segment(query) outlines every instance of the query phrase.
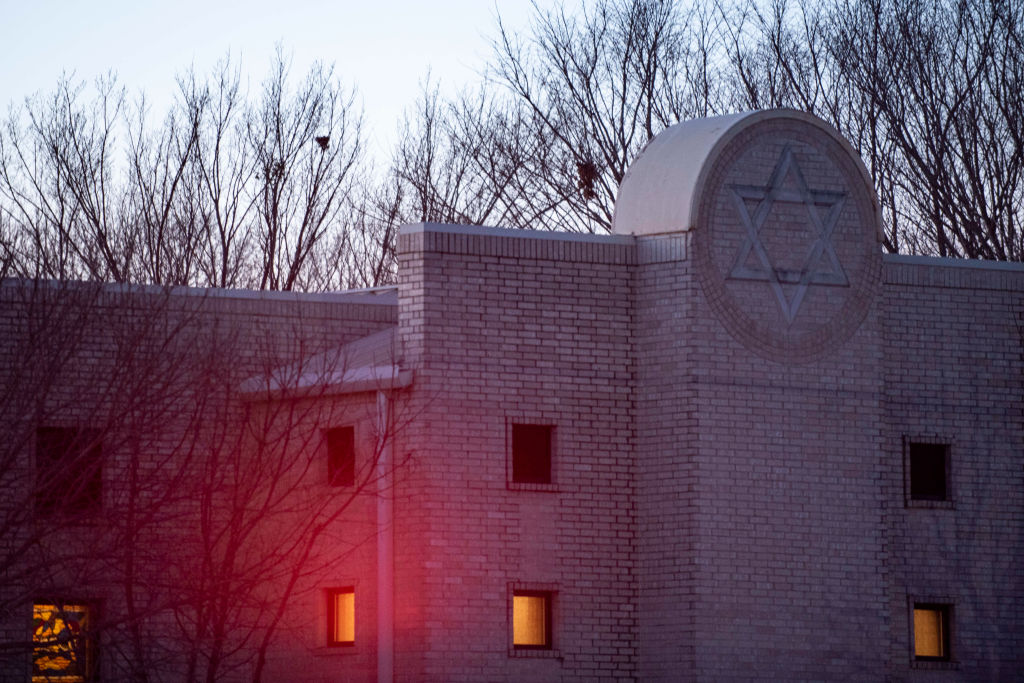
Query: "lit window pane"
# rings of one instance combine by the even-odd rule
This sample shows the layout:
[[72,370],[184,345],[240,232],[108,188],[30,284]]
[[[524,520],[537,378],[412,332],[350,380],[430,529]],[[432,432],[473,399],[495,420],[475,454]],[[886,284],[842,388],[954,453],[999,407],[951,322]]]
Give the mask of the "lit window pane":
[[328,641],[332,645],[338,645],[353,644],[355,629],[354,591],[350,589],[337,590],[329,593],[329,608],[330,612]]
[[546,647],[548,643],[547,622],[548,597],[541,595],[513,595],[513,642],[514,646],[539,647]]
[[60,604],[38,604],[33,605],[33,681],[61,681],[65,683],[76,683],[85,681],[90,665],[89,641],[86,636],[89,626],[89,607],[84,605]]
[[941,658],[946,656],[944,644],[945,640],[943,611],[939,609],[923,608],[914,608],[915,657],[934,657]]

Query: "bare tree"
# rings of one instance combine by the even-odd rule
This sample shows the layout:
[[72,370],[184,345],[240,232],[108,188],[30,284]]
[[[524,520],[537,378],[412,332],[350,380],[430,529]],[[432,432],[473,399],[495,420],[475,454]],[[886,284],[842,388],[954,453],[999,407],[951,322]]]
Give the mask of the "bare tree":
[[[730,110],[748,110],[775,107],[790,107],[809,112],[829,122],[845,135],[862,156],[875,184],[882,205],[885,228],[885,246],[890,251],[898,251],[901,246],[914,249],[914,232],[907,236],[897,204],[893,176],[898,160],[892,142],[885,138],[878,108],[855,84],[836,57],[836,6],[804,1],[775,0],[766,4],[750,0],[734,5],[718,4],[721,31],[727,50],[724,58],[729,66],[723,73]],[[877,39],[878,35],[866,30],[859,38],[867,43]]]
[[131,106],[112,78],[98,81],[94,100],[84,101],[84,88],[65,79],[50,97],[37,96],[10,114],[0,141],[0,212],[4,217],[4,262],[12,274],[24,276],[279,289],[318,289],[326,286],[309,265],[339,241],[332,238],[345,231],[356,176],[364,163],[360,116],[354,106],[354,94],[339,87],[330,68],[315,64],[297,89],[289,81],[289,61],[279,52],[257,105],[249,105],[241,91],[238,72],[227,59],[215,69],[212,84],[190,72],[179,80],[180,97],[159,126],[152,126],[144,97]]
[[[503,86],[531,112],[532,133],[548,152],[538,157],[532,170],[536,180],[535,196],[542,206],[551,206],[544,227],[592,232],[610,230],[616,191],[630,162],[656,133],[676,120],[694,100],[681,91],[691,86],[706,91],[710,81],[698,75],[708,64],[700,53],[708,44],[697,36],[692,54],[686,50],[689,29],[705,24],[687,24],[674,3],[660,0],[604,0],[583,6],[578,15],[567,14],[565,7],[548,12],[537,11],[532,35],[526,40],[518,38],[500,23],[491,79]],[[680,74],[695,76],[693,84],[680,82]],[[698,100],[699,109],[706,113],[708,107]]]
[[199,236],[196,258],[200,284],[216,287],[241,287],[249,284],[249,275],[255,267],[251,253],[256,249],[254,231],[256,194],[252,189],[256,172],[256,166],[251,149],[245,142],[246,105],[242,94],[239,69],[227,59],[215,68],[211,83],[201,80],[192,71],[179,79],[180,108],[199,112],[201,122],[195,153],[190,157],[184,180],[186,188],[181,197],[176,220]]
[[857,147],[871,172],[882,204],[888,250],[1016,261],[1023,257],[1020,224],[1022,147],[1020,131],[1024,110],[1020,93],[1022,13],[1018,5],[997,0],[956,3],[942,1],[885,0],[857,3],[815,3],[775,0],[766,6],[753,2],[723,8],[737,108],[789,106],[815,113],[836,126]]
[[185,176],[198,144],[202,110],[198,102],[187,102],[185,107],[178,107],[169,113],[162,128],[154,134],[148,128],[145,100],[141,99],[132,118],[127,121],[129,177],[127,183],[123,222],[134,225],[139,234],[139,256],[132,277],[132,281],[153,282],[171,285],[188,284],[195,279],[197,243],[202,237],[195,222],[181,219],[180,196],[187,188]]
[[353,171],[362,153],[361,120],[353,111],[353,94],[342,92],[333,82],[331,69],[316,64],[294,94],[288,92],[288,62],[279,54],[270,76],[264,84],[262,102],[250,115],[247,123],[248,138],[257,166],[257,214],[259,218],[258,240],[261,256],[258,288],[266,289],[308,288],[310,283],[303,280],[303,266],[313,253],[322,246],[329,229],[337,223],[353,181]]
[[535,6],[532,28],[518,36],[499,20],[485,85],[445,99],[429,84],[409,111],[389,166],[378,176],[366,160],[353,93],[339,86],[331,69],[317,64],[296,84],[280,51],[253,104],[241,85],[238,68],[226,59],[208,79],[190,72],[179,79],[180,99],[158,125],[150,125],[144,101],[130,105],[112,78],[101,79],[91,98],[65,78],[49,96],[36,96],[11,112],[0,135],[0,268],[13,275],[268,289],[316,289],[377,285],[394,279],[393,238],[401,222],[422,220],[590,232],[610,230],[616,193],[630,163],[653,136],[676,121],[746,109],[786,106],[813,113],[834,125],[863,156],[881,200],[887,250],[994,259],[1021,259],[1022,152],[1022,8],[1009,0],[878,0],[814,3],[804,0],[710,0],[686,6],[667,0],[599,0],[549,11]]
[[427,84],[412,110],[407,112],[391,168],[391,175],[401,192],[401,209],[406,220],[483,225],[487,224],[528,227],[542,211],[537,209],[538,197],[527,195],[530,176],[525,170],[539,159],[536,141],[524,132],[531,126],[531,114],[521,108],[515,100],[494,97],[482,89],[474,93],[464,92],[451,100],[441,100],[437,87]]
[[97,97],[83,105],[80,86],[73,86],[66,77],[49,97],[37,96],[27,101],[23,112],[12,111],[6,125],[6,135],[0,135],[0,196],[4,197],[7,219],[23,231],[22,243],[27,249],[14,267],[20,274],[37,273],[42,276],[64,278],[83,277],[126,282],[138,239],[134,227],[118,221],[123,192],[113,171],[117,149],[117,124],[125,104],[125,95],[111,77],[97,82]]
[[[1024,74],[1024,10],[1018,3],[989,0],[956,3],[940,1],[897,0],[869,3],[836,12],[835,49],[844,71],[878,112],[878,122],[899,160],[891,179],[899,194],[897,210],[906,217],[906,224],[921,231],[928,250],[944,256],[1013,260],[1024,259],[1024,240],[1020,228],[1024,183],[1024,98],[1019,87]],[[862,41],[863,29],[871,28],[874,40]]]
[[[240,671],[258,681],[271,649],[293,626],[292,603],[318,587],[320,578],[377,533],[365,509],[380,488],[378,460],[400,426],[390,409],[391,422],[381,422],[375,394],[339,395],[337,384],[360,358],[337,346],[344,321],[330,330],[279,320],[266,325],[255,319],[225,324],[214,299],[157,288],[112,288],[100,285],[7,281],[2,289],[7,334],[2,343],[5,439],[0,448],[4,499],[0,507],[1,614],[12,614],[23,624],[25,607],[45,596],[60,598],[86,589],[104,597],[104,611],[90,627],[104,633],[106,672],[121,680],[217,680]],[[362,447],[349,487],[330,488],[321,430],[336,424],[361,424]],[[0,656],[22,657],[39,643],[0,640]],[[386,361],[392,351],[384,342],[378,351]]]
[[404,189],[393,177],[376,184],[372,181],[364,183],[361,191],[357,193],[357,203],[351,206],[346,231],[334,234],[332,244],[319,261],[320,281],[330,287],[333,282],[338,289],[352,289],[375,288],[395,283],[397,272],[396,239],[401,225],[409,220],[403,209]]
[[[91,622],[90,629],[123,628],[136,634],[151,612],[142,607],[134,578],[138,564],[143,564],[156,519],[171,525],[164,502],[181,494],[173,487],[155,487],[158,473],[187,471],[188,465],[152,446],[168,423],[181,424],[183,409],[202,410],[202,402],[190,401],[184,389],[205,371],[192,361],[195,338],[190,310],[168,314],[168,292],[159,290],[132,296],[98,284],[43,281],[5,281],[0,289],[4,312],[4,340],[0,347],[5,435],[0,451],[5,498],[0,514],[4,542],[0,547],[0,572],[4,577],[0,608],[4,614],[15,614],[42,597],[67,595],[71,587],[91,586],[94,591],[125,586],[123,610],[111,610],[103,622]],[[6,657],[32,650],[32,642],[4,642],[0,654]]]

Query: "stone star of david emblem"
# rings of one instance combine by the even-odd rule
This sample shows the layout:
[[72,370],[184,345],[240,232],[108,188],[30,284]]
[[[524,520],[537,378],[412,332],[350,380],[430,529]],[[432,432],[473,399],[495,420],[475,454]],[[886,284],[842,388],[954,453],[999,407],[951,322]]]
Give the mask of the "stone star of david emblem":
[[[728,277],[732,279],[763,281],[768,282],[788,322],[793,323],[810,285],[849,286],[849,281],[840,263],[831,240],[847,195],[843,192],[810,189],[788,144],[782,151],[766,187],[743,185],[729,185],[731,192],[746,234]],[[799,204],[807,208],[806,232],[809,244],[807,255],[799,272],[774,266],[762,240],[762,232],[773,207],[777,203]],[[787,177],[793,179],[792,186],[786,187]],[[788,285],[790,296],[784,290],[783,285]]]

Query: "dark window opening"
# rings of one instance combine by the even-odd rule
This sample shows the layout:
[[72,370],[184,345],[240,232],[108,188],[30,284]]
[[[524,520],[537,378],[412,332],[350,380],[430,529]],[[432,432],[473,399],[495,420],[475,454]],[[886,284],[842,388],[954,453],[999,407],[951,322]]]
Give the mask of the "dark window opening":
[[913,614],[914,630],[914,655],[916,660],[931,661],[948,661],[950,657],[950,606],[942,604],[914,604]]
[[37,429],[36,440],[36,483],[35,498],[36,510],[43,514],[95,512],[101,508],[102,496],[102,452],[99,433],[94,430],[67,428],[46,427]]
[[949,447],[945,444],[913,443],[909,443],[910,495],[911,500],[940,501],[948,500],[948,484],[947,480]]
[[513,646],[518,649],[552,649],[552,593],[544,591],[513,591],[512,618]]
[[355,429],[351,426],[327,429],[325,435],[328,457],[328,481],[331,486],[341,487],[355,485]]
[[549,425],[512,424],[512,481],[516,483],[547,484],[552,482],[552,445],[553,427]]

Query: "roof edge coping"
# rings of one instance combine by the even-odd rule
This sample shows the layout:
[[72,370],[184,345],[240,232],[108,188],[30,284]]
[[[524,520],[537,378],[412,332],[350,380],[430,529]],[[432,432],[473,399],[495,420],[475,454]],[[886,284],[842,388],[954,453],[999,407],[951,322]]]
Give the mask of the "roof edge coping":
[[883,254],[883,262],[888,264],[913,265],[952,268],[961,268],[1024,273],[1024,262],[1018,262],[931,256],[927,255]]
[[625,245],[634,245],[634,238],[629,235],[579,233],[500,227],[421,222],[401,225],[399,234],[435,233],[492,237],[501,237],[525,239]]

